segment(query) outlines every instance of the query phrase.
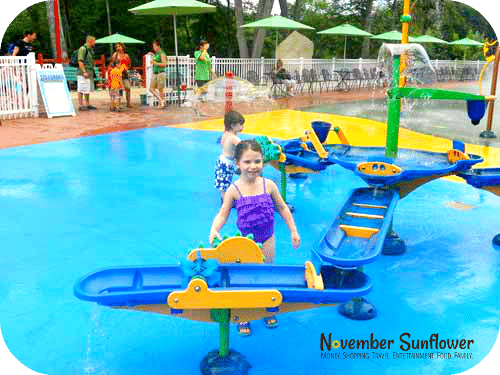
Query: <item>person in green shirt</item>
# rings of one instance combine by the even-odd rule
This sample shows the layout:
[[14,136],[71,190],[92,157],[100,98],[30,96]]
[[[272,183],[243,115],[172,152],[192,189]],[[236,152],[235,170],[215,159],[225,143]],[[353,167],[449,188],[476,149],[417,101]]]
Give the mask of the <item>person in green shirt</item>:
[[201,40],[194,54],[195,62],[195,79],[197,83],[198,88],[200,88],[210,80],[212,72],[212,60],[208,52],[210,45],[207,41]]
[[77,88],[79,104],[79,110],[84,111],[98,109],[94,106],[90,105],[89,99],[90,95],[90,92],[94,90],[94,53],[93,49],[97,39],[93,36],[88,35],[86,38],[86,43],[78,49],[78,62],[79,70],[77,76]]
[[152,60],[153,71],[150,88],[153,95],[158,98],[160,107],[164,107],[164,96],[163,91],[165,87],[166,79],[166,68],[168,63],[166,53],[161,49],[160,40],[155,40],[152,45],[154,53]]

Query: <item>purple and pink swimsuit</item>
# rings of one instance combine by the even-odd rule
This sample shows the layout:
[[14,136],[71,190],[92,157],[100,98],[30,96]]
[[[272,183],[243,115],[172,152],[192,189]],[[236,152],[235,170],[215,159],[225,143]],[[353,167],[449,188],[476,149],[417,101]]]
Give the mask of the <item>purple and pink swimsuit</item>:
[[236,202],[235,206],[237,211],[237,226],[243,235],[253,234],[255,242],[263,243],[273,235],[274,231],[274,217],[275,207],[271,195],[266,192],[265,180],[263,178],[264,193],[259,195],[251,196],[243,196],[236,184],[234,185],[241,197]]

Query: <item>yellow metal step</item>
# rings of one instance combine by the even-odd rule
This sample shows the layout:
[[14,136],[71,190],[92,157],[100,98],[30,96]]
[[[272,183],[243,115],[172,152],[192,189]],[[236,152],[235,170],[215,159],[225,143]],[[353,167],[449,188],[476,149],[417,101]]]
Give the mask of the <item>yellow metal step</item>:
[[354,226],[343,224],[342,224],[338,227],[341,229],[345,232],[347,236],[354,237],[365,238],[369,238],[374,234],[378,233],[380,229],[365,227]]
[[352,217],[364,218],[373,219],[384,219],[384,216],[382,215],[368,214],[362,213],[346,212],[346,215],[348,215]]

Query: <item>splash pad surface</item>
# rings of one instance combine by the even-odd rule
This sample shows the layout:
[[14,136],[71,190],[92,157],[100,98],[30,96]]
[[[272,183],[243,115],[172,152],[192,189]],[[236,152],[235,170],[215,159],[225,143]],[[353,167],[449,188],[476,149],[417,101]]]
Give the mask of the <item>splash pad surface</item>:
[[[219,153],[215,132],[185,129],[155,128],[1,150],[0,195],[2,249],[0,293],[6,303],[0,314],[2,333],[8,347],[21,362],[39,372],[51,374],[92,373],[125,374],[147,374],[164,372],[197,373],[200,360],[218,344],[217,325],[183,320],[155,314],[111,309],[77,300],[72,293],[73,283],[86,273],[102,267],[140,265],[175,264],[200,242],[206,243],[210,224],[218,208],[218,195],[212,186],[213,164]],[[372,321],[356,322],[345,319],[332,307],[279,315],[280,328],[267,331],[259,321],[253,324],[253,336],[241,339],[231,326],[231,347],[244,354],[252,365],[251,374],[286,374],[318,371],[378,374],[382,372],[450,374],[464,371],[476,364],[489,352],[498,334],[499,252],[492,247],[491,240],[498,231],[500,201],[498,197],[464,184],[438,180],[421,187],[399,203],[394,218],[394,229],[407,242],[408,252],[400,257],[381,257],[364,268],[375,286],[367,298],[378,308],[378,317]],[[331,221],[333,214],[344,201],[350,189],[365,186],[361,179],[339,166],[332,166],[320,174],[289,183],[287,192],[296,209],[294,214],[303,242],[297,251],[292,249],[285,223],[277,221],[277,264],[302,264],[309,256],[311,248]],[[470,339],[475,341],[471,348],[472,359],[393,359],[393,352],[401,353],[399,337],[404,333],[412,335],[405,340],[427,340],[436,332],[441,339]],[[334,340],[370,340],[370,335],[377,339],[396,340],[390,350],[331,349],[339,358],[321,359],[320,339],[322,332]],[[274,124],[276,129],[292,137],[302,130],[289,120],[299,116],[290,110],[283,115],[288,121]],[[225,228],[226,234],[231,234],[235,223],[234,212]],[[264,175],[278,181],[279,173],[266,167]],[[248,132],[256,131],[249,115],[246,126]],[[377,132],[376,128],[364,126],[363,134]],[[372,353],[389,354],[389,358],[373,357]],[[220,129],[219,123],[199,125]],[[355,125],[346,133],[353,134],[358,130]],[[323,115],[309,114],[315,120]]]

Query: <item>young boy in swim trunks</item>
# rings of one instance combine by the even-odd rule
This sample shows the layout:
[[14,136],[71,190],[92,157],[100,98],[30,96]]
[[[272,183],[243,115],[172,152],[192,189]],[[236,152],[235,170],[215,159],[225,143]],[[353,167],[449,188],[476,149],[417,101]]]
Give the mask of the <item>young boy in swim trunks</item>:
[[224,125],[225,129],[223,134],[220,139],[220,143],[222,150],[222,152],[216,163],[215,172],[215,187],[221,192],[221,200],[223,200],[225,193],[231,184],[235,169],[234,154],[236,145],[241,142],[241,141],[238,135],[243,129],[245,119],[239,112],[233,111],[228,111],[224,117]]

